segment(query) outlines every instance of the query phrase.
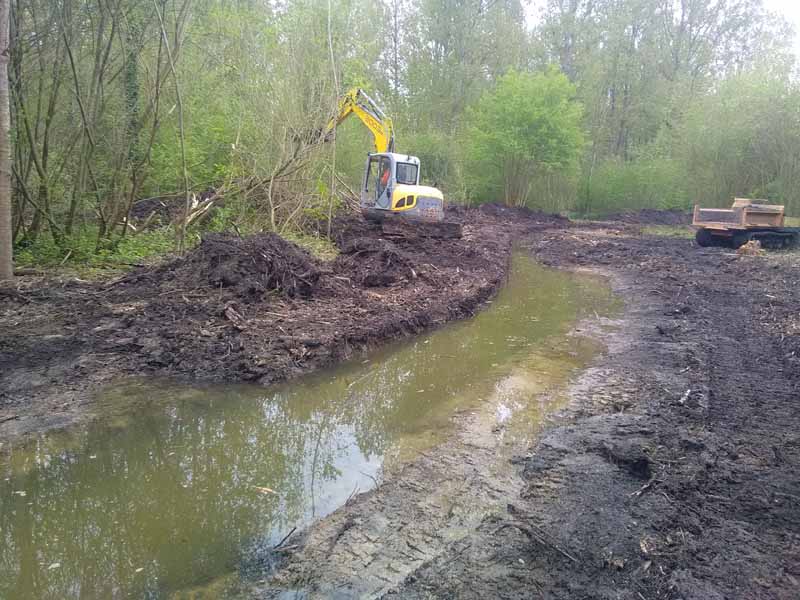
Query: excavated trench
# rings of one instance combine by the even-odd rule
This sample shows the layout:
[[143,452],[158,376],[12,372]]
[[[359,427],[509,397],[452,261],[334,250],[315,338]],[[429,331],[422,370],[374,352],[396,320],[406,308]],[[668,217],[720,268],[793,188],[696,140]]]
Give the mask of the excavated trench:
[[[104,390],[94,404],[95,420],[60,432],[46,432],[9,452],[0,464],[0,596],[18,598],[228,597],[254,577],[262,577],[279,555],[273,547],[291,545],[292,535],[401,471],[422,456],[435,456],[450,440],[483,448],[500,440],[487,467],[501,489],[512,475],[507,448],[527,446],[541,421],[564,403],[560,390],[601,349],[598,342],[573,334],[580,319],[601,320],[616,310],[616,302],[604,279],[543,268],[526,256],[516,254],[508,282],[488,308],[474,318],[390,346],[295,381],[266,388],[240,385],[198,387],[157,380],[125,380]],[[481,515],[500,499],[479,498],[470,510]]]

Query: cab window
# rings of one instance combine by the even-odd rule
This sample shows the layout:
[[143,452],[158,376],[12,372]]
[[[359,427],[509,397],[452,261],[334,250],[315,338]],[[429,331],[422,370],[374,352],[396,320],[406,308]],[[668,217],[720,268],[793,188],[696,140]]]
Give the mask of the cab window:
[[376,173],[378,169],[379,159],[380,158],[374,157],[369,160],[367,170],[365,181],[364,189],[367,193],[370,189],[370,184],[373,177],[377,182],[377,175]]
[[415,185],[417,181],[417,176],[418,166],[410,163],[399,162],[397,165],[396,179],[399,184]]

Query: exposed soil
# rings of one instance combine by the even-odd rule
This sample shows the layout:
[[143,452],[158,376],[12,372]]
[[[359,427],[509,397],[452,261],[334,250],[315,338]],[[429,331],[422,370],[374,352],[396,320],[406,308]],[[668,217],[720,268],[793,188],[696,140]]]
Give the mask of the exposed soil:
[[89,391],[116,375],[141,372],[198,379],[275,381],[336,361],[372,344],[470,314],[497,289],[505,274],[512,241],[523,244],[544,264],[606,273],[626,303],[625,313],[611,332],[583,323],[578,327],[604,341],[609,350],[569,385],[569,406],[531,448],[518,448],[509,462],[501,433],[479,415],[459,414],[454,438],[404,467],[375,490],[361,495],[280,549],[281,569],[264,573],[250,593],[264,598],[321,597],[644,599],[788,599],[800,596],[800,257],[796,252],[743,257],[721,248],[699,249],[691,240],[643,236],[628,223],[575,226],[561,219],[494,207],[455,215],[466,224],[463,240],[440,240],[405,234],[390,239],[357,220],[340,222],[336,228],[342,253],[333,263],[322,263],[273,239],[212,238],[178,264],[134,273],[113,284],[26,282],[0,299],[1,439],[80,417]]
[[692,223],[692,213],[676,209],[665,210],[649,209],[641,209],[636,211],[631,211],[610,215],[604,219],[613,222],[617,222],[640,225],[660,225],[671,226],[688,225]]
[[532,251],[545,263],[563,267],[599,267],[613,276],[618,290],[627,298],[628,310],[619,330],[607,339],[610,353],[573,384],[567,423],[551,429],[527,455],[516,460],[525,484],[518,498],[510,499],[505,513],[487,519],[460,543],[457,552],[445,552],[409,574],[397,588],[402,598],[518,598],[524,596],[555,598],[682,598],[689,600],[796,598],[800,595],[800,341],[800,256],[772,255],[767,258],[741,257],[724,250],[701,250],[686,240],[630,236],[612,228],[547,233],[531,240]]
[[473,416],[458,415],[459,435],[434,452],[422,456],[372,492],[360,496],[300,537],[283,566],[249,593],[259,597],[320,597],[646,599],[663,598],[691,600],[797,598],[800,593],[800,316],[800,258],[796,253],[747,258],[721,249],[703,250],[686,240],[642,236],[629,226],[599,226],[533,232],[524,238],[532,253],[548,265],[605,272],[626,301],[626,312],[612,333],[598,331],[609,351],[569,386],[570,406],[534,447],[517,453],[513,475],[502,469],[502,433]]
[[507,268],[514,231],[550,227],[560,219],[537,214],[512,227],[491,211],[452,211],[451,219],[464,223],[463,239],[437,239],[408,227],[393,227],[391,237],[359,217],[341,217],[333,228],[342,254],[332,262],[319,261],[277,235],[265,234],[243,239],[233,235],[210,234],[187,256],[158,267],[141,268],[115,280],[101,283],[37,278],[20,278],[15,288],[0,289],[0,442],[8,444],[30,433],[69,424],[89,415],[94,393],[112,379],[130,374],[207,381],[250,381],[265,384],[293,377],[344,359],[375,344],[414,334],[450,320],[469,316],[502,285]]

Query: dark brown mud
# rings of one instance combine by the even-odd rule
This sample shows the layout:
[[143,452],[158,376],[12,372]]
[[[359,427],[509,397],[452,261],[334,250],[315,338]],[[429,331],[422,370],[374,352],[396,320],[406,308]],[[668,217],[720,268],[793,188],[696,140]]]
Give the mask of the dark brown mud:
[[691,212],[675,209],[668,210],[646,209],[623,212],[610,215],[603,219],[607,221],[638,225],[656,225],[673,226],[688,225],[692,223],[692,216]]
[[[570,406],[530,450],[514,458],[519,481],[492,474],[494,450],[470,438],[469,419],[461,424],[462,438],[418,460],[380,488],[357,499],[314,528],[280,571],[260,583],[254,596],[272,598],[291,590],[305,597],[504,598],[622,599],[661,598],[693,600],[795,598],[800,594],[800,323],[800,259],[796,253],[744,258],[720,249],[700,249],[687,240],[640,236],[626,226],[597,226],[530,233],[525,242],[541,262],[559,267],[598,270],[611,276],[628,307],[615,332],[601,334],[609,351],[570,385]],[[503,503],[503,509],[486,511],[480,497]]]

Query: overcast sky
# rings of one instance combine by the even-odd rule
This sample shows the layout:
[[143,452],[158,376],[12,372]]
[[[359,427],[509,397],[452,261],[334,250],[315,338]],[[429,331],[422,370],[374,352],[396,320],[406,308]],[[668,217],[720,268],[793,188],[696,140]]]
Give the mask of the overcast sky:
[[[794,47],[796,55],[800,58],[800,35],[797,34],[800,32],[800,0],[763,0],[765,7],[772,12],[781,14],[794,26],[795,32],[795,40]],[[532,21],[536,19],[540,11],[540,7],[544,5],[547,0],[531,0],[528,10],[528,16]]]
[[800,57],[800,37],[797,36],[800,31],[800,0],[764,0],[765,6],[771,11],[783,14],[788,21],[794,26],[795,32],[795,44],[794,42],[795,53]]

